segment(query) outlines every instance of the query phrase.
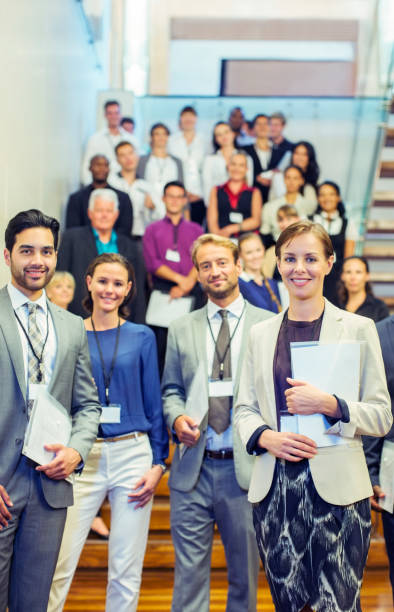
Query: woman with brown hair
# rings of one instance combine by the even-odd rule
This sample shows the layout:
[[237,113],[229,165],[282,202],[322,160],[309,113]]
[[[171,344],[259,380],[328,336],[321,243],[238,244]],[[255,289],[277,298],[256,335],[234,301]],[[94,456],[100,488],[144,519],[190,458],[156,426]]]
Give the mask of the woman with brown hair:
[[127,321],[128,305],[135,291],[134,271],[130,263],[120,254],[101,254],[89,265],[86,275],[88,294],[84,306],[91,316],[85,320],[94,379],[102,406],[102,416],[97,439],[81,474],[74,484],[74,503],[68,514],[61,548],[51,591],[48,611],[62,610],[92,520],[107,494],[111,507],[111,528],[109,540],[108,580],[106,610],[110,612],[131,612],[137,610],[140,582],[149,526],[153,494],[165,470],[164,461],[168,453],[168,435],[163,419],[156,347],[154,334],[148,327]]
[[[392,418],[379,339],[373,322],[337,308],[323,298],[323,283],[333,264],[333,248],[328,234],[320,225],[301,220],[283,231],[276,244],[278,267],[290,298],[288,310],[253,327],[243,365],[239,394],[234,416],[235,425],[249,454],[256,456],[249,491],[249,501],[253,503],[253,517],[259,549],[277,612],[340,610],[344,612],[360,611],[360,591],[370,538],[370,497],[372,490],[363,450],[361,435],[384,436],[391,427]],[[306,380],[294,380],[292,376],[290,343],[309,343],[317,341],[324,343],[363,343],[360,359],[360,383],[354,391],[355,400],[342,398],[314,386]],[[299,433],[292,419],[295,415],[323,415],[336,439],[335,445],[320,447],[313,438]]]
[[346,258],[343,262],[341,274],[341,279],[338,290],[338,296],[341,308],[353,313],[371,318],[375,322],[382,320],[389,316],[389,310],[386,304],[381,300],[374,296],[370,282],[369,267],[368,262],[363,256],[351,256]]

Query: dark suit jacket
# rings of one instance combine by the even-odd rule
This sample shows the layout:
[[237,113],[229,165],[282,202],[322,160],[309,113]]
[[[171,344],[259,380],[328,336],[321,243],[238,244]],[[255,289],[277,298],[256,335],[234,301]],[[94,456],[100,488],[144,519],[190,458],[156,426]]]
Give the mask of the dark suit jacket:
[[276,168],[287,151],[292,151],[294,147],[293,143],[285,139],[278,145],[273,145],[272,147],[271,156],[267,167],[263,169],[258,155],[255,149],[254,145],[245,145],[242,149],[252,158],[253,164],[253,176],[254,186],[260,190],[264,203],[268,200],[269,186],[263,185],[256,180],[258,175],[265,171]]
[[[101,411],[95,386],[92,382],[89,353],[85,329],[82,320],[48,301],[48,306],[55,330],[57,341],[56,359],[48,390],[72,416],[73,422],[69,446],[76,449],[85,462],[96,436]],[[20,461],[25,433],[28,422],[26,404],[26,379],[23,354],[16,320],[7,288],[3,287],[0,291],[0,381],[2,392],[2,403],[0,411],[0,482],[6,489]],[[50,479],[44,473],[40,473],[43,492],[47,503],[53,508],[63,508],[73,504],[73,486],[68,481]]]
[[[380,341],[385,368],[388,388],[391,399],[392,412],[394,416],[394,314],[378,322],[376,325]],[[379,484],[379,477],[380,461],[384,440],[387,439],[394,441],[394,424],[385,438],[364,437],[363,440],[365,454],[372,484],[375,485]]]
[[[90,221],[87,214],[90,195],[94,189],[93,184],[91,184],[70,195],[67,205],[66,214],[66,228],[85,226],[90,226]],[[127,193],[118,190],[107,184],[106,188],[110,189],[116,192],[119,202],[119,215],[115,225],[115,230],[129,236],[131,235],[133,220],[133,214],[132,203]]]
[[[86,227],[71,228],[63,233],[58,254],[57,270],[69,271],[75,278],[76,286],[74,298],[69,307],[70,312],[86,318],[87,314],[82,305],[82,299],[86,296],[85,275],[89,263],[98,255],[95,239],[90,225]],[[131,238],[118,233],[117,240],[119,253],[128,259],[134,268],[136,277],[137,294],[132,303],[130,320],[137,323],[143,323],[145,319],[145,299],[144,295],[145,271],[143,260]]]

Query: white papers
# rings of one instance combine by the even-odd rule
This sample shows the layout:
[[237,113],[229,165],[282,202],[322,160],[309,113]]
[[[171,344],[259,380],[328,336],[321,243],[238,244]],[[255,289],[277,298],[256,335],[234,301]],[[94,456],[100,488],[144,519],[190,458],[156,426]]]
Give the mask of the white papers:
[[380,486],[382,490],[385,494],[384,498],[379,499],[379,504],[381,508],[392,514],[394,509],[394,442],[385,439],[383,446],[381,457],[380,470],[379,476]]
[[[308,343],[291,343],[292,377],[296,380],[305,381],[322,391],[336,395],[346,401],[357,401],[359,390],[360,362],[360,343],[351,341],[334,344],[322,344],[318,342]],[[298,432],[314,440],[318,447],[322,447],[346,443],[343,437],[335,434],[338,428],[331,428],[330,423],[324,415],[316,414],[312,415],[297,415],[297,426]]]
[[[186,401],[185,410],[185,414],[193,418],[199,427],[208,410],[208,404],[206,394],[202,392],[206,385],[207,378],[205,366],[206,365],[201,361],[194,376]],[[184,443],[180,443],[180,457],[182,457],[187,447]]]
[[193,297],[183,297],[171,300],[169,294],[156,290],[151,293],[146,315],[146,324],[167,328],[171,322],[188,313],[192,310],[194,299]]
[[24,445],[22,453],[37,463],[43,465],[49,463],[54,457],[54,452],[45,450],[44,445],[53,444],[59,444],[68,445],[71,435],[72,424],[70,416],[62,405],[43,388],[34,403],[25,436]]

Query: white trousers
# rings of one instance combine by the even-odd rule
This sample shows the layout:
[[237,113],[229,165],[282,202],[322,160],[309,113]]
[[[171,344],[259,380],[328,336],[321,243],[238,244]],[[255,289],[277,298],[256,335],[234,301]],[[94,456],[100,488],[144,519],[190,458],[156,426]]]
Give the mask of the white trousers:
[[137,608],[143,563],[149,527],[152,501],[142,508],[135,509],[135,502],[128,503],[128,494],[139,479],[152,466],[152,454],[148,435],[137,438],[112,442],[96,442],[93,446],[81,475],[76,478],[74,486],[74,505],[68,509],[66,524],[61,547],[49,598],[48,612],[60,612],[63,608],[79,558],[93,520],[107,495],[111,506],[111,525],[108,550],[108,580],[106,602],[106,612],[135,612]]

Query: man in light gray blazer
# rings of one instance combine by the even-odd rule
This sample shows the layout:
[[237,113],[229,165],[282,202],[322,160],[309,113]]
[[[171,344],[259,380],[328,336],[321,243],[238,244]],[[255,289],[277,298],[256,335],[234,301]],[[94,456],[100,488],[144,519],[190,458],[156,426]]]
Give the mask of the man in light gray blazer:
[[[0,410],[0,612],[5,612],[8,606],[9,612],[42,612],[46,610],[50,587],[61,541],[67,509],[73,502],[72,484],[67,479],[76,470],[81,469],[96,436],[100,413],[100,407],[92,378],[85,330],[81,319],[48,302],[43,290],[55,271],[59,223],[36,209],[18,213],[9,223],[5,235],[5,261],[11,271],[11,282],[0,291],[0,374],[2,399]],[[25,433],[30,416],[32,401],[40,392],[41,384],[67,410],[72,420],[72,431],[68,446],[52,444],[45,447],[54,454],[53,459],[41,466],[22,454]]]
[[[237,395],[242,358],[251,326],[271,316],[270,312],[250,306],[239,293],[238,278],[241,268],[237,246],[227,238],[206,233],[194,242],[192,257],[198,273],[198,279],[208,296],[208,302],[206,306],[181,318],[170,325],[163,381],[164,415],[178,445],[173,460],[170,473],[171,527],[176,559],[172,612],[209,612],[210,569],[214,527],[216,523],[225,548],[229,583],[226,612],[252,612],[256,610],[258,555],[253,529],[251,507],[246,499],[253,460],[246,452],[232,426],[232,401]],[[190,403],[197,384],[197,403],[204,414],[200,423]],[[220,338],[224,324],[227,328],[227,336],[223,345]],[[230,356],[231,368],[225,360]]]

